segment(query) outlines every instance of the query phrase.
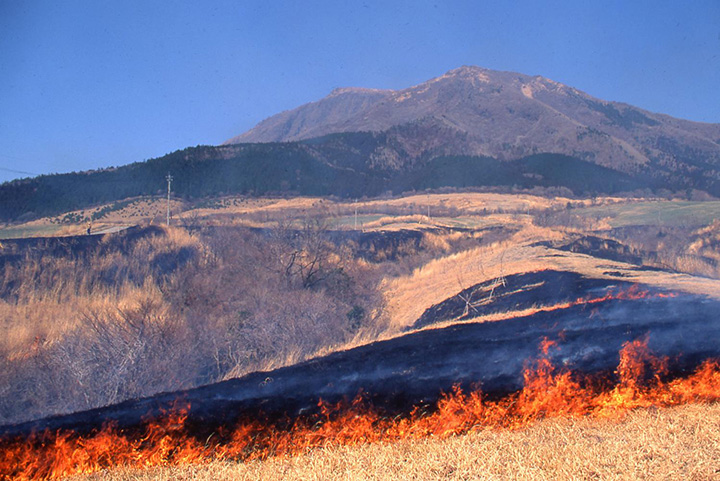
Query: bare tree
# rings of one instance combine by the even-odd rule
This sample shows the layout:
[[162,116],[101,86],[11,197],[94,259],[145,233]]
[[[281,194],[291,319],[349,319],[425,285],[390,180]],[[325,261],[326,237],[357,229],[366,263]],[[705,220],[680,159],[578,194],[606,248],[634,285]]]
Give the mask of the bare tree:
[[333,244],[328,240],[326,235],[329,225],[326,219],[318,217],[304,219],[300,225],[288,220],[279,220],[272,234],[273,244],[271,248],[275,260],[289,285],[294,285],[298,283],[304,288],[313,288],[328,278],[337,267],[329,261],[334,248]]

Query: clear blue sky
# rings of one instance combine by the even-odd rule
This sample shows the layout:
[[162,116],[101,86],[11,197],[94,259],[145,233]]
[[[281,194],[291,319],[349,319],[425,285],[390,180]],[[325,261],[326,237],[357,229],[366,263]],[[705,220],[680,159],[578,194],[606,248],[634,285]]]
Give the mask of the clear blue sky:
[[720,122],[720,0],[516,1],[276,1],[205,1],[189,2],[73,0],[0,0],[0,182],[25,175],[8,170],[39,174],[127,164],[198,144],[217,144],[248,129],[266,117],[327,95],[334,87],[353,86],[396,89],[411,86],[465,64],[548,77],[604,99],[626,102],[649,110],[698,121]]

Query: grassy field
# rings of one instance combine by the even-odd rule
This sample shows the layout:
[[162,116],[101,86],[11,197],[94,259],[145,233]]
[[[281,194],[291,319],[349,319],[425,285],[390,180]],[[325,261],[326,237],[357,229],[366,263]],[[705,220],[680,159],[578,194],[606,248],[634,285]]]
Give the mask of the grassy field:
[[594,420],[583,418],[548,419],[522,430],[486,430],[440,440],[431,438],[388,444],[374,444],[355,446],[331,446],[294,457],[244,463],[218,462],[201,465],[153,468],[148,470],[127,470],[119,469],[70,479],[123,481],[136,480],[350,480],[572,480],[583,479],[644,480],[707,480],[720,479],[720,404],[708,405],[689,405],[665,410],[647,409],[632,412],[622,419]]
[[637,225],[644,226],[648,225],[671,226],[696,226],[709,224],[720,218],[720,201],[697,202],[673,200],[674,201],[648,201],[610,204],[599,206],[582,207],[575,210],[575,213],[592,218],[607,218],[611,227],[620,227]]
[[[190,223],[232,223],[259,226],[271,225],[279,219],[298,218],[309,215],[324,217],[334,228],[391,229],[441,227],[476,229],[503,224],[507,214],[527,214],[533,211],[564,208],[569,201],[589,216],[597,215],[598,209],[627,202],[621,199],[607,198],[571,200],[566,198],[547,198],[524,194],[464,193],[430,194],[367,201],[337,201],[313,197],[291,198],[264,198],[230,197],[193,204],[173,199],[171,203],[171,214],[174,226]],[[94,226],[161,224],[165,222],[166,202],[164,198],[136,198],[52,217],[0,227],[0,239],[77,235],[83,234],[90,220]],[[591,203],[599,207],[587,209]],[[498,218],[492,214],[501,214]]]
[[57,225],[47,224],[41,225],[27,225],[15,227],[10,227],[0,228],[0,239],[13,239],[35,237],[48,237],[57,235],[61,233],[62,227]]
[[[162,199],[137,199],[54,218],[0,228],[0,239],[84,235],[88,216],[95,215],[94,234],[137,225],[144,234],[136,238],[131,231],[98,237],[54,240],[60,246],[93,244],[96,254],[61,250],[45,256],[42,246],[56,245],[44,238],[32,250],[7,240],[0,251],[8,260],[1,282],[0,315],[6,336],[0,344],[0,382],[0,394],[17,390],[0,401],[11,420],[97,406],[125,399],[240,376],[252,370],[278,367],[312,357],[403,334],[427,309],[476,284],[541,270],[569,271],[591,278],[617,279],[712,297],[720,297],[720,269],[713,256],[720,242],[720,202],[619,199],[573,199],[503,194],[422,194],[399,198],[352,202],[316,198],[272,199],[227,198],[193,205],[173,200],[173,227],[163,228],[166,205]],[[217,462],[196,466],[154,468],[142,471],[118,469],[81,479],[679,479],[720,479],[720,405],[692,405],[666,410],[639,410],[620,420],[548,419],[521,430],[484,430],[442,440],[432,438],[388,444],[329,446],[294,457],[244,463]],[[626,244],[638,261],[625,261],[560,248],[588,236],[614,235],[608,228],[633,226],[654,243]],[[323,237],[328,229],[351,230],[355,227],[359,228],[380,240],[365,251],[357,242],[334,243]],[[184,376],[177,385],[167,380],[167,360],[171,353]],[[468,320],[474,322],[499,321],[523,314],[519,310]],[[167,353],[145,341],[150,330]],[[77,404],[88,392],[87,386],[99,386],[89,399]],[[35,406],[19,409],[17,398]],[[316,285],[314,266],[323,266]],[[313,236],[312,224],[326,231]],[[409,238],[397,230],[414,230]],[[185,255],[185,263],[170,262]]]

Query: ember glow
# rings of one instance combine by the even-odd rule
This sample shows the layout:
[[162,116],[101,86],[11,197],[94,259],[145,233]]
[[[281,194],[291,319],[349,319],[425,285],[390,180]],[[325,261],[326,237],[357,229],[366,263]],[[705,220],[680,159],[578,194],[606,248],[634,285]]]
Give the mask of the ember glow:
[[465,393],[459,386],[443,395],[434,406],[416,407],[404,416],[386,416],[360,396],[350,403],[330,404],[320,401],[317,414],[265,423],[258,420],[242,422],[234,428],[218,431],[208,438],[198,439],[186,430],[187,406],[177,408],[162,419],[149,421],[143,427],[123,431],[110,424],[90,435],[78,435],[71,432],[47,432],[24,439],[5,440],[0,445],[0,479],[56,479],[73,474],[94,472],[116,466],[142,467],[206,462],[212,460],[241,460],[263,459],[274,456],[291,456],[319,447],[336,444],[349,445],[382,441],[386,442],[431,436],[442,438],[482,429],[515,429],[525,427],[539,419],[561,416],[619,417],[632,409],[651,406],[666,407],[693,402],[715,402],[720,400],[720,365],[717,361],[707,360],[688,376],[668,379],[668,359],[655,357],[649,350],[645,339],[626,343],[620,353],[620,361],[614,373],[601,376],[584,376],[556,366],[549,360],[556,343],[546,340],[540,346],[539,357],[526,365],[523,389],[498,399],[489,399],[480,389]]

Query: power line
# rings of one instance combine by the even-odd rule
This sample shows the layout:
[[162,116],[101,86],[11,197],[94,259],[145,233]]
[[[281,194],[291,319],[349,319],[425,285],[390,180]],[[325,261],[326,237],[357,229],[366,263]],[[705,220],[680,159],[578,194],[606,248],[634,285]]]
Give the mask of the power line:
[[30,172],[12,169],[7,168],[3,167],[0,167],[0,170],[12,173],[16,173],[20,174],[31,175],[35,176],[40,174],[38,174]]

